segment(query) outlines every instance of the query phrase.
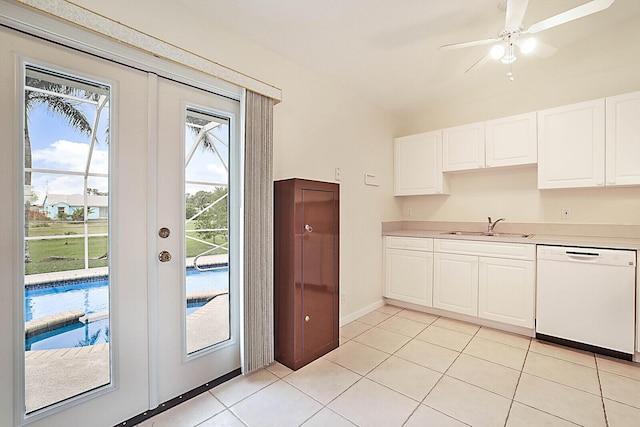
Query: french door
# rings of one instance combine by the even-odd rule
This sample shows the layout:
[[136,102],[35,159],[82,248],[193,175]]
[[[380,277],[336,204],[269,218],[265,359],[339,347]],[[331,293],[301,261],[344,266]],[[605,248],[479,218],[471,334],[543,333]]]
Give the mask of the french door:
[[[0,289],[0,339],[12,346],[2,346],[0,372],[0,425],[112,425],[153,408],[160,403],[239,368],[239,212],[240,196],[239,102],[2,28],[0,28],[0,110],[3,124],[0,130],[0,197],[7,202],[0,209],[0,243],[2,278]],[[106,281],[101,308],[94,313],[87,303],[64,325],[88,329],[93,322],[102,321],[102,334],[87,333],[86,343],[39,348],[24,337],[39,333],[37,314],[28,314],[27,289],[57,288],[61,284],[79,287],[84,297],[97,274]],[[25,114],[30,94],[52,98],[43,108],[53,116],[61,112],[48,106],[66,103],[86,115],[89,138],[83,142],[49,124],[37,135],[36,113]],[[51,310],[39,324],[56,323],[46,334],[56,335],[60,308],[54,296]],[[28,154],[31,160],[25,163],[25,127],[31,129]],[[83,240],[79,255],[59,254]],[[59,166],[77,157],[84,160],[81,166]],[[92,254],[93,247],[103,245],[105,254]],[[41,142],[48,135],[56,141]],[[71,262],[82,257],[78,266]]]
[[[240,367],[239,334],[239,289],[229,284],[239,283],[237,241],[240,173],[239,164],[240,151],[236,142],[239,129],[239,106],[238,102],[158,77],[158,125],[156,206],[157,250],[159,257],[166,256],[158,264],[156,285],[158,298],[157,313],[157,346],[161,350],[157,354],[158,398],[160,402],[173,398],[179,393],[203,384],[203,379],[214,379]],[[203,290],[197,284],[203,280],[210,280],[216,283]],[[195,311],[184,309],[203,302],[207,303]],[[162,230],[169,234],[166,238],[160,236]]]

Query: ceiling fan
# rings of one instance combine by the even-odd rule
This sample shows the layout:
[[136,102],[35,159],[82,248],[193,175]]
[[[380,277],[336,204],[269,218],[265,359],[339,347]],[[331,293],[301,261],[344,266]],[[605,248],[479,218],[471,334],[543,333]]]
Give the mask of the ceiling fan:
[[[524,54],[534,53],[542,58],[552,55],[558,49],[547,44],[540,42],[533,38],[524,36],[538,33],[557,26],[604,10],[613,4],[614,0],[594,0],[538,22],[525,29],[522,23],[530,0],[502,0],[498,6],[506,11],[505,27],[496,37],[487,39],[443,45],[439,49],[446,50],[464,48],[481,45],[494,44],[489,53],[468,68],[465,73],[486,63],[491,59],[501,60],[503,64],[512,64],[516,59],[516,46]],[[513,75],[510,70],[506,75],[513,81]]]

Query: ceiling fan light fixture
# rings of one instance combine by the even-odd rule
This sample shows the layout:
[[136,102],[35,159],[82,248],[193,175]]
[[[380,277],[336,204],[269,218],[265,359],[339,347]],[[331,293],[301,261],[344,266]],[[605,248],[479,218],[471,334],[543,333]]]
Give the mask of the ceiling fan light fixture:
[[511,64],[516,61],[516,57],[514,53],[514,51],[513,44],[510,44],[505,54],[501,59],[502,64]]
[[496,60],[499,59],[503,58],[505,54],[505,49],[503,45],[499,44],[495,45],[491,48],[490,53],[491,57]]
[[528,54],[532,53],[535,49],[537,44],[537,41],[533,38],[526,38],[520,45],[520,52],[524,54]]

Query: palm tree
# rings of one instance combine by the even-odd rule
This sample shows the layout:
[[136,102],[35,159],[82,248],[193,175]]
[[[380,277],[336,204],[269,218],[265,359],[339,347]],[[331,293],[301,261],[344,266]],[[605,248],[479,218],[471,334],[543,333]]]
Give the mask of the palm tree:
[[[29,113],[38,105],[44,105],[50,113],[59,115],[71,126],[82,134],[91,135],[92,128],[84,113],[77,108],[80,102],[75,100],[56,95],[72,95],[83,98],[90,99],[95,98],[96,94],[90,93],[68,85],[27,76],[25,84],[24,136],[25,186],[31,186],[32,151],[29,130]],[[29,215],[31,204],[30,200],[25,200],[25,237],[29,235]],[[25,246],[24,263],[31,262],[28,244],[25,240]],[[32,90],[28,88],[36,88],[41,90]]]

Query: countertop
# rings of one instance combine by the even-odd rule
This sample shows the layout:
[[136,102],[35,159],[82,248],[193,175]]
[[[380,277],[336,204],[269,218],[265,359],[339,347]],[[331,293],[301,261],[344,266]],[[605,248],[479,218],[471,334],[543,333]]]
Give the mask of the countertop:
[[[434,223],[434,229],[425,229],[421,227],[430,225],[426,222],[421,222],[417,228],[410,228],[411,223],[389,223],[383,224],[383,236],[413,237],[484,241],[529,244],[544,245],[548,244],[555,245],[589,247],[640,250],[640,238],[634,237],[625,237],[594,235],[554,234],[534,234],[527,238],[516,236],[459,235],[447,234],[448,232],[461,230],[468,231],[484,231],[484,228],[478,228],[475,223],[463,224],[456,222],[457,228],[443,228],[442,223]],[[517,230],[505,230],[502,232],[529,234],[525,227]],[[634,234],[636,228],[635,228],[628,234]],[[400,228],[399,224],[403,224],[405,228]],[[615,230],[615,234],[619,234],[619,230]],[[500,234],[500,229],[495,231]]]

